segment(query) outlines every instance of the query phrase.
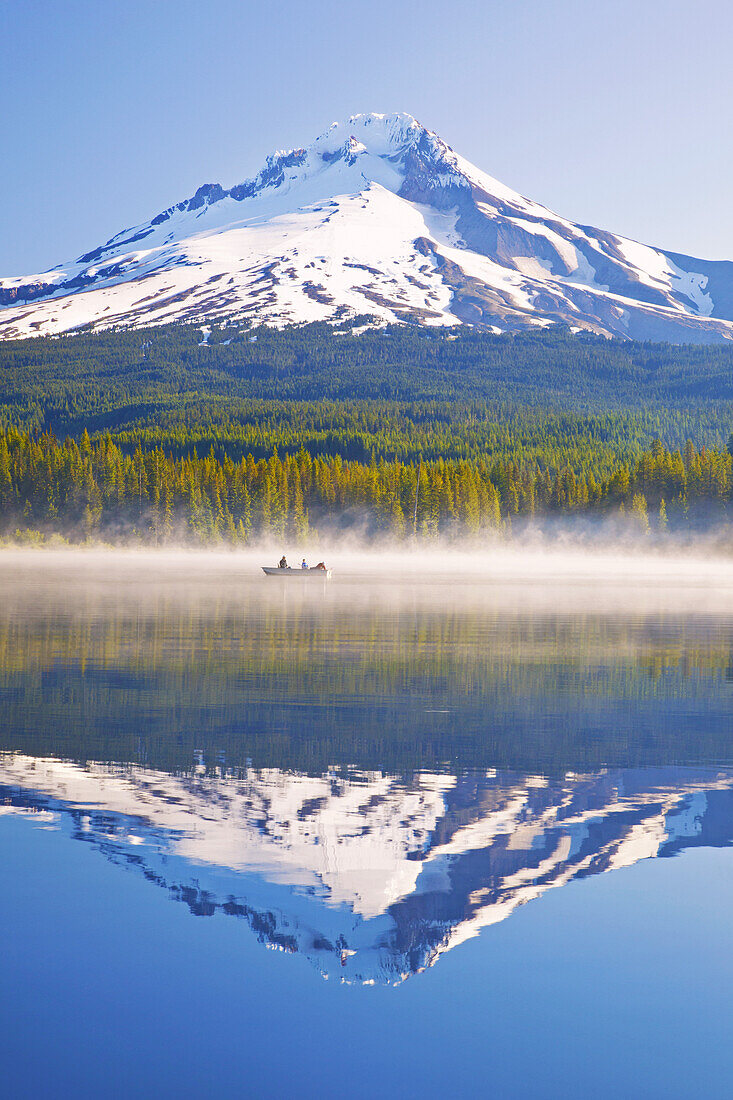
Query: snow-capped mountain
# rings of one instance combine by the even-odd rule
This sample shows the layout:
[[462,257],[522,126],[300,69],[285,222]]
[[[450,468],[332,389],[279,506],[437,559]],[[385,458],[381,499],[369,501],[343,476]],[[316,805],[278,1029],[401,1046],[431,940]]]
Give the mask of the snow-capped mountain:
[[243,919],[266,946],[306,956],[323,975],[346,981],[393,984],[434,964],[442,954],[508,916],[519,906],[576,879],[629,866],[644,858],[669,855],[693,845],[728,846],[733,839],[733,773],[728,769],[609,769],[586,775],[572,773],[555,779],[518,773],[471,773],[457,775],[419,772],[407,779],[379,772],[333,771],[319,777],[272,769],[233,774],[172,775],[147,769],[1,754],[0,759],[0,814],[30,814],[42,826],[63,828],[122,866],[135,869],[201,917],[221,913]]
[[631,338],[697,342],[733,339],[733,262],[702,260],[646,246],[599,229],[576,225],[512,191],[468,162],[408,114],[363,114],[334,124],[309,147],[272,154],[256,177],[228,189],[206,183],[191,197],[70,262],[39,275],[0,279],[0,337],[62,333],[89,324],[97,327],[154,325],[174,321],[286,324],[313,321],[346,322],[369,314],[376,322],[408,322],[434,326],[468,324],[495,331],[565,324],[573,329]]

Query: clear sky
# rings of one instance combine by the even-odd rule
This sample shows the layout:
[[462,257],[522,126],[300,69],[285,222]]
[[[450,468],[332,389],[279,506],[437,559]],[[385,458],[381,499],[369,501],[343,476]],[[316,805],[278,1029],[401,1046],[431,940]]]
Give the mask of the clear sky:
[[514,188],[575,221],[613,230],[648,243],[711,258],[733,258],[731,105],[733,101],[733,5],[723,0],[309,0],[0,0],[0,141],[0,275],[29,274],[73,257],[193,193],[203,181],[231,185],[254,173],[272,149],[307,144],[334,120],[359,111],[407,110],[478,166]]

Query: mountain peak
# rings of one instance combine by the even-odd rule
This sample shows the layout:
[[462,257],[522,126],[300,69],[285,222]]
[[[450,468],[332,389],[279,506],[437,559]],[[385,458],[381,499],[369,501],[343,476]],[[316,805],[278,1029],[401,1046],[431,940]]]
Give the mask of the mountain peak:
[[325,147],[332,149],[343,143],[345,137],[352,136],[377,155],[387,155],[417,140],[427,130],[411,115],[403,111],[389,114],[369,113],[355,114],[342,121],[335,121],[314,142],[312,148],[319,152]]
[[278,325],[316,320],[338,322],[370,314],[375,323],[404,322],[443,326],[466,324],[492,331],[513,331],[561,324],[574,330],[641,339],[700,342],[733,339],[733,265],[696,259],[648,247],[604,231],[574,224],[515,192],[471,164],[407,112],[356,114],[327,128],[310,145],[272,153],[255,176],[227,189],[218,183],[203,183],[194,195],[79,257],[40,275],[0,281],[0,337],[68,331],[81,325],[148,325],[170,321],[254,321]]

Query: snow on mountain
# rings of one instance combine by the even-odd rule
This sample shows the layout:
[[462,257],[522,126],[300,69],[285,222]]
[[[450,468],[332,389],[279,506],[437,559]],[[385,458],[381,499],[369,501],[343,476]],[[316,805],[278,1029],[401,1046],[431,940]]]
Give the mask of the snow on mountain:
[[0,758],[0,813],[30,813],[44,827],[64,827],[122,866],[135,868],[198,915],[224,914],[244,919],[265,946],[307,956],[322,974],[344,981],[393,984],[434,964],[443,953],[509,916],[517,907],[575,879],[628,866],[641,859],[670,854],[692,845],[729,845],[733,837],[733,775],[729,770],[676,768],[607,770],[589,775],[570,774],[554,779],[513,773],[441,774],[421,772],[407,779],[378,772],[332,772],[316,777],[273,769],[224,774],[171,775],[146,769],[2,754]]
[[345,322],[369,314],[377,323],[406,322],[437,326],[468,324],[495,331],[565,324],[572,328],[622,337],[698,342],[733,339],[733,263],[705,261],[652,248],[594,228],[576,225],[512,191],[452,151],[440,138],[406,114],[364,114],[333,125],[309,147],[272,154],[256,177],[226,190],[218,184],[203,184],[194,196],[163,211],[147,223],[124,231],[96,249],[40,275],[0,279],[0,335],[6,338],[66,332],[87,324],[96,327],[152,325],[175,321],[287,324],[312,321]]

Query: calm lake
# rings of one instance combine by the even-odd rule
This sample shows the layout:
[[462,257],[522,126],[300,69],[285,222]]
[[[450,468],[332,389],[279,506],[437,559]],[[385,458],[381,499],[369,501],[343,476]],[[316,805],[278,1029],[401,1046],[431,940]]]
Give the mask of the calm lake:
[[0,559],[0,1087],[8,1098],[261,1096],[292,1097],[730,1097],[733,1066],[733,563],[548,555],[391,559],[344,557],[331,580],[264,578],[253,555],[5,552]]

